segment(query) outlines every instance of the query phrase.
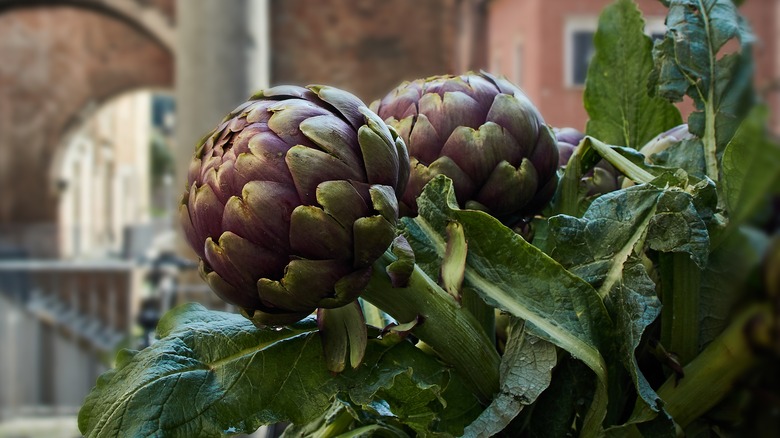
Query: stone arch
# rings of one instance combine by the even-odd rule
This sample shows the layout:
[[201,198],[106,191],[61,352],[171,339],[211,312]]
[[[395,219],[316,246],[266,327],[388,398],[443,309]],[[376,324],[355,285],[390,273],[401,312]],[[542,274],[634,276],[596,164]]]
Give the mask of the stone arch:
[[129,14],[142,3],[151,3],[132,0],[66,0],[57,2],[0,0],[0,58],[4,61],[0,66],[0,186],[3,194],[0,198],[0,242],[10,234],[17,245],[29,246],[25,234],[45,241],[31,246],[49,245],[52,254],[56,254],[57,189],[51,178],[57,155],[68,134],[105,101],[124,92],[140,88],[169,88],[173,81],[173,63],[172,40],[166,40],[166,31],[154,30],[153,20],[140,18],[153,16],[164,17],[162,13]]
[[21,7],[28,7],[70,6],[90,9],[124,21],[131,26],[148,35],[172,52],[175,42],[175,30],[173,25],[175,0],[0,0],[0,14]]

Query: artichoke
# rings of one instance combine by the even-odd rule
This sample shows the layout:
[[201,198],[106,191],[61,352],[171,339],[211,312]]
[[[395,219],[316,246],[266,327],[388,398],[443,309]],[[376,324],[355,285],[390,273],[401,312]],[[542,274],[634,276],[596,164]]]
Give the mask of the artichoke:
[[653,155],[660,153],[672,146],[682,141],[695,138],[695,136],[689,132],[688,125],[686,124],[681,124],[658,135],[645,144],[639,151],[646,157],[645,160],[649,164],[653,164]]
[[258,325],[281,325],[298,321],[318,308],[333,309],[353,303],[369,280],[372,264],[394,240],[398,208],[397,195],[402,194],[408,179],[409,166],[406,148],[396,133],[354,96],[338,89],[322,86],[280,86],[261,91],[233,111],[198,146],[189,169],[187,187],[180,204],[180,217],[187,241],[200,258],[200,274],[220,298],[239,307],[245,315]]
[[389,124],[395,127],[409,148],[411,171],[409,183],[401,199],[402,207],[412,214],[417,212],[416,200],[427,182],[437,175],[443,174],[452,179],[457,199],[461,207],[486,211],[510,225],[517,219],[531,215],[543,207],[553,197],[557,184],[558,151],[555,145],[555,140],[538,111],[522,91],[504,79],[484,73],[470,73],[459,76],[439,76],[403,83],[383,98],[373,103],[371,108]]
[[[619,179],[620,173],[608,162],[602,159],[589,171],[583,175],[580,183],[584,190],[586,198],[611,192],[620,188]],[[583,133],[573,128],[566,127],[564,128],[554,128],[559,154],[559,166],[566,166],[569,160],[580,143],[585,136]]]

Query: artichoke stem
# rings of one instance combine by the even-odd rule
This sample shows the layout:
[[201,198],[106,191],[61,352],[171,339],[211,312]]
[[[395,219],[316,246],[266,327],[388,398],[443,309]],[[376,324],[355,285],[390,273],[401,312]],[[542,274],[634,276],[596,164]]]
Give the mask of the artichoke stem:
[[[768,305],[757,305],[747,309],[737,316],[721,335],[708,345],[697,357],[684,367],[685,376],[678,381],[675,376],[671,376],[657,391],[658,396],[663,400],[665,409],[679,426],[684,427],[711,409],[730,392],[741,377],[757,363],[757,357],[753,350],[756,344],[761,344],[762,340],[770,339],[773,325],[773,315]],[[638,419],[648,419],[656,416],[647,405],[641,404],[643,407],[631,417]]]
[[701,271],[688,255],[683,253],[661,253],[659,257],[659,266],[661,275],[662,295],[662,345],[669,351],[677,355],[681,364],[685,365],[698,355],[699,345],[699,312],[701,281]]
[[495,345],[496,339],[495,309],[484,302],[477,292],[469,287],[465,287],[462,291],[461,300],[462,306],[470,312],[477,320],[492,344]]
[[466,309],[461,306],[418,267],[414,267],[407,288],[393,288],[389,277],[384,270],[396,258],[389,250],[374,263],[371,279],[362,297],[390,315],[400,323],[411,321],[421,315],[423,321],[411,330],[415,336],[431,347],[442,359],[456,370],[483,404],[489,403],[499,388],[499,355],[477,319]]
[[613,150],[610,146],[588,135],[585,139],[596,152],[616,168],[623,174],[630,179],[639,184],[648,183],[654,179],[655,177],[629,160]]

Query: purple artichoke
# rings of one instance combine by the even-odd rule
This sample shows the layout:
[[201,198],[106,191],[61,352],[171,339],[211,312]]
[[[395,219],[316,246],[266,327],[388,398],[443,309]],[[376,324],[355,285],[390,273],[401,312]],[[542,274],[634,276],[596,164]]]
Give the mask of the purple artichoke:
[[461,207],[486,211],[504,221],[532,215],[547,203],[554,194],[557,184],[558,151],[555,145],[555,140],[538,111],[522,91],[504,79],[484,73],[470,73],[459,76],[440,76],[403,83],[382,99],[373,103],[372,108],[389,124],[395,127],[408,146],[411,160],[411,173],[409,183],[401,199],[403,206],[413,214],[417,211],[416,199],[421,193],[424,186],[436,175],[443,174],[452,179],[457,199]]
[[240,308],[257,324],[279,325],[295,322],[319,308],[337,308],[353,302],[369,280],[372,264],[393,241],[398,213],[397,195],[403,193],[410,170],[404,142],[356,97],[338,89],[322,86],[297,87],[281,86],[262,91],[232,112],[198,147],[189,169],[188,184],[180,205],[180,218],[188,242],[200,258],[200,273],[217,295]]
[[695,136],[689,132],[688,125],[686,124],[681,124],[658,135],[644,145],[639,151],[645,156],[645,161],[652,165],[652,155],[662,152],[672,146],[682,141],[695,138]]
[[[618,179],[620,174],[610,163],[602,159],[594,167],[582,177],[581,184],[585,191],[587,197],[603,194],[617,190],[620,186]],[[554,131],[556,137],[559,154],[559,166],[566,166],[569,160],[580,143],[585,136],[583,133],[573,128],[566,127],[564,128],[555,128]]]

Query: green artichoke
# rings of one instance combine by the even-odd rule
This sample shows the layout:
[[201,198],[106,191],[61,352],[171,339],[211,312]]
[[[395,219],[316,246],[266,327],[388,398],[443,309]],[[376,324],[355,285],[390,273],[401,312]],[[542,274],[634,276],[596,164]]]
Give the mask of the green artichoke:
[[508,224],[537,212],[552,198],[557,185],[558,150],[555,139],[539,112],[521,90],[504,79],[484,73],[471,73],[458,76],[440,76],[403,83],[383,98],[373,103],[371,108],[389,124],[395,127],[409,148],[411,171],[409,183],[401,199],[402,205],[411,214],[415,214],[417,209],[416,200],[425,185],[436,175],[443,174],[452,179],[458,201],[461,207],[486,211]]
[[398,210],[397,195],[402,194],[408,179],[409,163],[405,145],[395,132],[353,95],[334,88],[322,86],[279,86],[262,91],[230,113],[198,146],[189,169],[187,188],[180,204],[180,219],[188,242],[200,258],[200,274],[220,298],[237,306],[258,325],[281,325],[298,321],[318,308],[332,309],[353,303],[369,280],[372,264],[390,245],[394,237]]

